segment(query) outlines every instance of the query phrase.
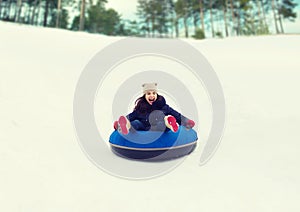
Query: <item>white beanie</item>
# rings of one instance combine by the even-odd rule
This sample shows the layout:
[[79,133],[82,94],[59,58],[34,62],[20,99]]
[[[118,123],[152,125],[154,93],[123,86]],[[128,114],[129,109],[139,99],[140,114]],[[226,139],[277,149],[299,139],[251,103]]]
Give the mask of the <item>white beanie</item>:
[[146,93],[148,91],[156,91],[157,93],[157,83],[145,83],[142,85],[143,89],[143,93]]

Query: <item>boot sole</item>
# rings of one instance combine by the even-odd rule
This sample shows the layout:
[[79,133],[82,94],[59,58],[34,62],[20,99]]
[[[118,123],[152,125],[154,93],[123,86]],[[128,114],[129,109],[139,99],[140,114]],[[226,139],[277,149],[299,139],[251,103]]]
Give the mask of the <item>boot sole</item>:
[[121,133],[126,135],[127,134],[129,133],[128,129],[129,129],[128,125],[128,121],[126,117],[125,116],[121,116],[118,121],[119,122],[120,130],[121,128]]
[[177,132],[178,130],[178,126],[176,120],[173,116],[168,116],[166,119],[166,126],[174,132]]

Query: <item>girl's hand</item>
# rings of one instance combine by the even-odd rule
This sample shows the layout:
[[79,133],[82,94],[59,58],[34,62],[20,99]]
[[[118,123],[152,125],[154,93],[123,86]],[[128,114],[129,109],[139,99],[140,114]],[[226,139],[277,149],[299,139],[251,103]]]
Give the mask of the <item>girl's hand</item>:
[[187,120],[185,124],[185,127],[189,129],[193,128],[195,126],[195,122],[192,120]]

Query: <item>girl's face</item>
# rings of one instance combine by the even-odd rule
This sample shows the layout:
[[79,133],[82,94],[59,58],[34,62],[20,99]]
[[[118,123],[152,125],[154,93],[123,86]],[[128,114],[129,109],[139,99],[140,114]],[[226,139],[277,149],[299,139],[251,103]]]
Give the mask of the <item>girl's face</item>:
[[145,95],[145,97],[147,101],[151,106],[155,100],[156,102],[157,96],[157,95],[156,91],[147,91]]

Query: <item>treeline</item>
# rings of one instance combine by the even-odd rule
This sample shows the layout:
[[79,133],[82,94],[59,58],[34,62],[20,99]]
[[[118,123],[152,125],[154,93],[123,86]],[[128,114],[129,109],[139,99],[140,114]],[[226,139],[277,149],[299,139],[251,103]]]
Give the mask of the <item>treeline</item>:
[[297,17],[295,10],[297,4],[292,0],[138,0],[138,4],[136,14],[139,20],[124,20],[118,12],[113,9],[105,7],[107,0],[39,0],[0,0],[0,20],[40,26],[61,28],[79,31],[86,31],[92,33],[99,33],[109,35],[152,37],[193,37],[199,39],[205,38],[207,36],[216,37],[248,35],[271,34],[271,29],[275,29],[275,33],[284,33],[284,20],[294,21]]
[[122,21],[118,12],[112,9],[106,9],[105,6],[108,0],[97,0],[96,2],[83,0],[0,0],[0,20],[47,27],[53,27],[73,30],[77,31],[77,30],[110,35],[125,35],[122,23]]
[[213,37],[217,36],[244,35],[251,35],[266,34],[270,33],[270,23],[274,24],[275,33],[284,33],[283,19],[287,19],[293,21],[297,18],[294,8],[298,5],[292,0],[179,0],[175,1],[171,0],[138,0],[138,15],[141,21],[141,29],[144,36],[157,37],[188,37],[192,36],[198,38],[202,38],[209,33]]

